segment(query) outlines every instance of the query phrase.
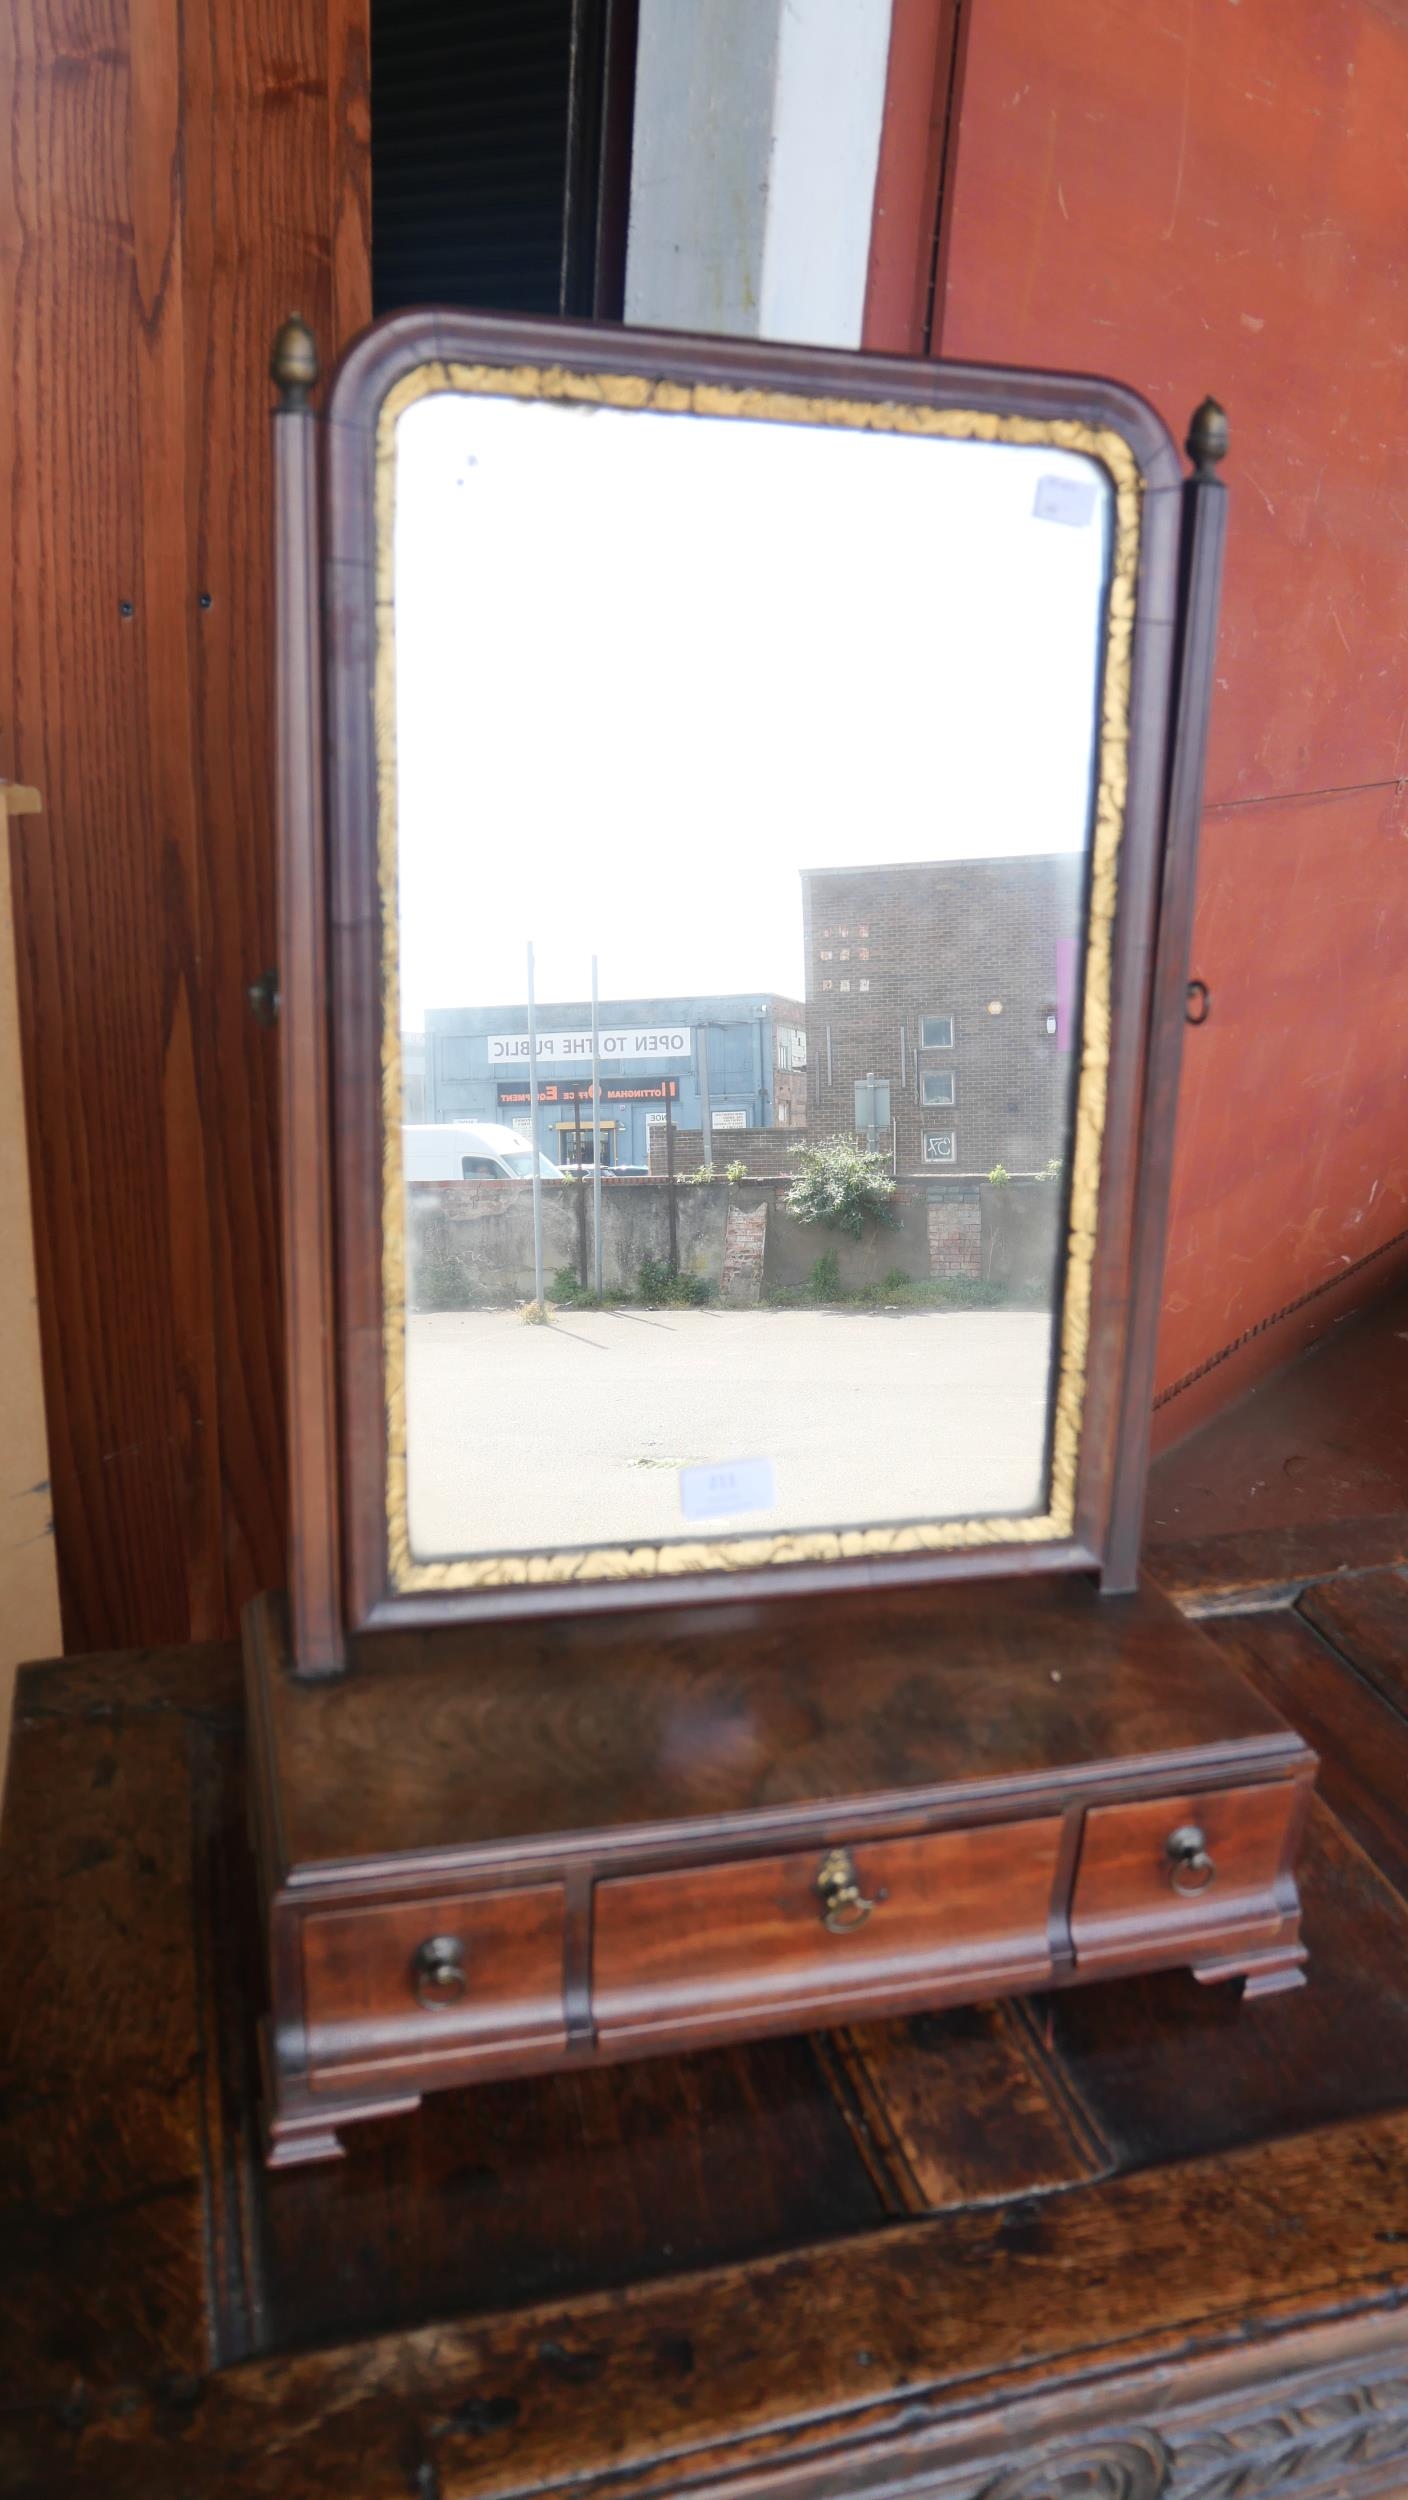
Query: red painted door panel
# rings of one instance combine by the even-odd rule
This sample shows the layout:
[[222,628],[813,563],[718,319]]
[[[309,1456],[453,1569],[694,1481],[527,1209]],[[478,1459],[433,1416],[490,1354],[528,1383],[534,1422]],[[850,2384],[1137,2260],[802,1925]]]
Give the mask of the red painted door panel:
[[[944,192],[933,345],[946,356],[1108,371],[1143,391],[1177,433],[1209,389],[1229,408],[1231,516],[1193,970],[1211,990],[1211,1021],[1188,1039],[1159,1380],[1165,1395],[1203,1373],[1184,1415],[1215,1397],[1221,1360],[1251,1329],[1262,1331],[1220,1378],[1229,1391],[1278,1358],[1332,1286],[1373,1293],[1403,1254],[1408,1130],[1400,967],[1408,924],[1408,820],[1398,776],[1408,768],[1408,160],[1408,11],[1364,0],[981,0],[967,0]],[[895,201],[904,187],[882,162],[881,196]]]

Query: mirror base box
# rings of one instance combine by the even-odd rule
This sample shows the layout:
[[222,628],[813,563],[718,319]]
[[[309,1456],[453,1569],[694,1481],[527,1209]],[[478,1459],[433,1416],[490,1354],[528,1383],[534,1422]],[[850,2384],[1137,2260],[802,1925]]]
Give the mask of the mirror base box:
[[1210,1982],[1243,1978],[1249,1995],[1300,1984],[1299,1902],[1292,1867],[1317,1765],[1307,1747],[1158,1593],[1102,1599],[1089,1581],[1057,1579],[563,1618],[361,1636],[343,1678],[313,1683],[292,1674],[282,1601],[261,1598],[245,1616],[254,1835],[270,1954],[270,2015],[264,2039],[268,2155],[275,2165],[336,2157],[345,2127],[478,2080],[630,2058],[1179,1966]]

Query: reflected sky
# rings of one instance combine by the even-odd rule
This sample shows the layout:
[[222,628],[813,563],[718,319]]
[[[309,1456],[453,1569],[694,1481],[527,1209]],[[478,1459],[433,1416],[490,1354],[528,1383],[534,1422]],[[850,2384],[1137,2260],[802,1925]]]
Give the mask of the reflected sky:
[[1110,496],[1102,470],[1074,454],[776,424],[445,395],[416,402],[399,419],[395,567],[402,1023],[415,1030],[427,1007],[521,999],[526,940],[534,939],[541,1001],[583,997],[593,951],[610,996],[804,990],[799,871],[814,867],[1079,850],[1087,840],[1094,743],[1093,691],[1110,537]]

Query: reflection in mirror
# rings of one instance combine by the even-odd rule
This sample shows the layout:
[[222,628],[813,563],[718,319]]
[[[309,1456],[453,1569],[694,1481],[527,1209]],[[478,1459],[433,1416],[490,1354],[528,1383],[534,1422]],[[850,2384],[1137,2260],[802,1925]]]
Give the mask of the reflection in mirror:
[[1106,471],[1054,447],[438,391],[399,414],[394,465],[395,856],[402,1127],[389,1140],[392,1329],[404,1363],[407,1530],[420,1562],[627,1548],[1040,1514],[1048,1500],[1053,1376],[1061,1310],[1112,519]]

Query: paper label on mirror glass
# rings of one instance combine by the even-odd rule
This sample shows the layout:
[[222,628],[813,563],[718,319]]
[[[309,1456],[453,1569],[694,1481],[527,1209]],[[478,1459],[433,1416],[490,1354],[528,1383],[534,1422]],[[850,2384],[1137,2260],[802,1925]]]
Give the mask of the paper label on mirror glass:
[[680,1504],[686,1518],[699,1519],[757,1513],[774,1509],[776,1501],[772,1461],[762,1458],[680,1468],[679,1473]]
[[1059,522],[1072,527],[1083,528],[1089,525],[1095,511],[1097,487],[1095,481],[1073,476],[1049,474],[1040,478],[1037,484],[1033,510],[1035,518]]

